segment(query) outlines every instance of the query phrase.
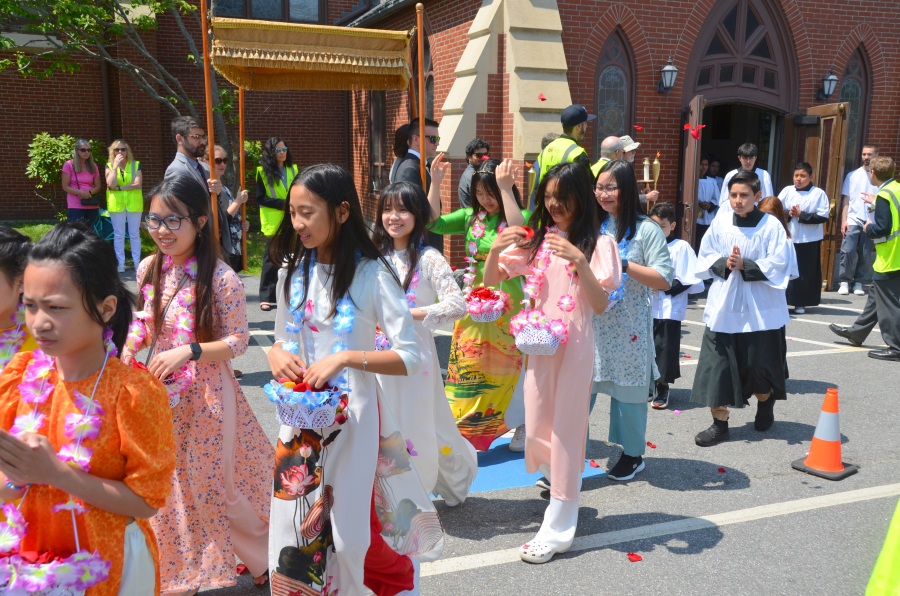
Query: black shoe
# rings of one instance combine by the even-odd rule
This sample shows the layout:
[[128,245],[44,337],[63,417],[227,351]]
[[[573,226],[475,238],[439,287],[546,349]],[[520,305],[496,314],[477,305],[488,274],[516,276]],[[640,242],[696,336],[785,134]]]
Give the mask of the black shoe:
[[890,361],[900,361],[900,351],[895,350],[891,348],[880,350],[872,350],[868,352],[868,357],[875,359]]
[[608,473],[608,477],[613,480],[623,481],[632,479],[638,473],[644,470],[645,464],[640,456],[635,457],[623,454],[617,463]]
[[728,423],[727,421],[714,420],[712,426],[695,436],[695,443],[699,446],[708,447],[730,438]]
[[536,481],[535,485],[541,488],[546,490],[550,490],[551,486],[550,487],[550,482],[547,478],[542,476],[541,478]]
[[829,329],[835,334],[847,340],[856,347],[860,347],[862,343],[854,338],[850,333],[848,328],[839,326],[835,324],[830,324]]
[[657,394],[656,398],[652,401],[652,407],[655,409],[666,409],[668,404],[669,398],[669,387],[667,386],[657,385]]
[[243,375],[241,370],[235,369],[233,370],[235,379],[241,379]]
[[774,422],[774,397],[770,396],[767,400],[758,402],[754,425],[757,431],[763,432],[771,428]]

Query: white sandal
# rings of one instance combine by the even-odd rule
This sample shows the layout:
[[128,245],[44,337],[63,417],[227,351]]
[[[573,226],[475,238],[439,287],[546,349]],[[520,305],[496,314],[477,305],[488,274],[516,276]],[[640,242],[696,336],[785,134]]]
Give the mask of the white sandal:
[[527,563],[540,564],[548,562],[553,558],[555,554],[561,553],[566,551],[556,550],[547,543],[535,540],[533,540],[520,547],[519,552],[520,559]]

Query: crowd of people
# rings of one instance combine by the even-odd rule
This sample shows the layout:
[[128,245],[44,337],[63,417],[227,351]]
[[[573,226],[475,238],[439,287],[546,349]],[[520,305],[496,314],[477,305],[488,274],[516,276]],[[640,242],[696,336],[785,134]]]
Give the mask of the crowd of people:
[[[2,568],[11,586],[71,587],[93,595],[194,594],[201,588],[233,585],[237,555],[260,586],[288,594],[418,594],[420,563],[440,557],[445,536],[431,496],[454,508],[465,501],[478,469],[477,453],[513,429],[510,449],[524,451],[526,468],[551,495],[541,527],[519,550],[521,560],[539,565],[570,549],[575,536],[590,412],[600,395],[609,397],[609,441],[623,447],[607,476],[625,482],[644,470],[648,408],[665,409],[679,370],[681,328],[690,294],[707,292],[702,345],[690,401],[709,407],[713,423],[694,438],[704,448],[729,439],[728,416],[756,399],[755,429],[764,433],[775,423],[774,404],[787,398],[786,326],[790,312],[820,303],[820,252],[829,206],[809,164],[796,164],[792,184],[775,197],[767,172],[755,167],[756,146],[740,146],[741,167],[719,180],[717,159],[700,159],[702,239],[696,248],[676,237],[676,210],[648,188],[642,193],[632,164],[638,144],[628,137],[605,139],[595,164],[578,144],[593,117],[580,105],[562,112],[563,135],[546,138],[527,197],[515,185],[521,173],[511,162],[493,159],[486,141],[472,140],[458,191],[461,209],[442,214],[441,189],[450,167],[438,153],[438,122],[425,121],[426,155],[419,155],[419,123],[400,127],[391,182],[379,196],[373,230],[365,220],[352,175],[334,164],[297,168],[283,139],[268,140],[256,180],[267,254],[260,284],[260,306],[275,311],[275,343],[267,356],[273,379],[264,388],[281,424],[273,447],[245,398],[231,362],[249,347],[246,294],[238,275],[244,191],[235,196],[210,174],[210,165],[223,172],[229,158],[220,146],[207,153],[207,136],[195,120],[180,117],[171,123],[178,154],[150,193],[144,221],[157,249],[141,261],[135,221],[142,212],[140,166],[123,140],[112,144],[105,178],[115,232],[112,247],[90,231],[101,181],[88,144],[79,140],[63,174],[72,223],[58,225],[35,244],[11,228],[0,228],[0,319],[13,323],[3,333],[0,385],[0,472],[3,476]],[[866,220],[845,236],[847,284],[857,279],[853,261],[865,237],[877,243],[870,303],[853,329],[834,331],[859,343],[878,321],[888,347],[869,356],[900,361],[900,210],[893,161],[873,151],[863,166],[870,186],[848,177],[849,210]],[[433,237],[462,235],[466,265],[458,279]],[[433,331],[454,323],[446,383],[442,378]],[[122,281],[125,229],[131,240],[139,291],[136,299]],[[421,159],[430,160],[425,185],[420,176]]]

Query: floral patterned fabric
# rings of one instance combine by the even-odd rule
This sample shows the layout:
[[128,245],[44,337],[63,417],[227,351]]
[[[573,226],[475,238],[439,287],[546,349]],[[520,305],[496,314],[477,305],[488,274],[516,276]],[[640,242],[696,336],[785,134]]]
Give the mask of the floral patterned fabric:
[[[510,296],[510,309],[496,321],[485,323],[474,322],[469,314],[455,323],[451,345],[445,391],[452,412],[462,435],[478,450],[488,450],[494,439],[524,422],[524,393],[520,382],[523,360],[522,354],[516,349],[514,337],[509,333],[509,320],[523,308],[521,302],[524,298],[520,279],[502,282],[498,287]],[[482,285],[484,262],[492,244],[498,234],[500,215],[488,216],[483,222],[486,231],[480,238],[476,238],[469,224],[473,211],[470,207],[442,216],[430,224],[429,230],[441,235],[466,234],[466,246],[474,242],[476,246],[476,277],[473,283],[474,289]],[[531,213],[524,209],[522,214],[527,222]],[[518,416],[509,417],[510,412],[519,412]]]
[[[171,480],[172,492],[165,507],[151,520],[159,542],[163,591],[183,591],[205,586],[227,586],[235,584],[234,551],[225,501],[224,441],[234,441],[234,461],[233,482],[235,490],[248,500],[261,520],[269,521],[269,480],[274,459],[274,450],[246,400],[234,376],[231,361],[213,362],[194,362],[194,380],[171,411],[175,434],[177,467]],[[230,267],[219,260],[213,278],[213,294],[215,302],[215,337],[229,345],[237,357],[246,351],[249,339],[244,286]],[[223,400],[225,383],[229,383],[236,397],[236,436],[224,437],[225,414]],[[181,314],[174,303],[167,313],[155,350],[161,352],[177,347],[172,337],[173,323]],[[164,275],[161,284],[163,306],[171,298],[185,272],[182,266],[173,265]],[[141,261],[136,278],[142,279],[154,256]]]
[[[90,462],[90,474],[97,477],[122,481],[152,507],[163,507],[171,488],[170,479],[175,466],[175,443],[171,426],[168,422],[168,395],[162,384],[148,373],[124,365],[116,358],[109,358],[94,397],[104,412],[97,438],[83,440],[84,447],[94,450]],[[0,426],[7,431],[13,426],[15,418],[36,408],[47,417],[39,433],[47,437],[56,451],[72,441],[64,436],[66,416],[80,411],[75,405],[75,391],[91,396],[99,371],[77,382],[63,382],[56,371],[50,373],[49,382],[55,386],[51,398],[42,404],[23,403],[18,387],[26,368],[34,360],[30,351],[15,356],[0,376]],[[22,550],[52,550],[57,553],[74,552],[76,548],[71,516],[68,511],[52,512],[53,506],[69,501],[69,494],[47,485],[33,485],[22,502],[21,509],[28,524],[28,531],[21,546]],[[112,563],[108,580],[87,590],[86,596],[114,596],[118,594],[122,573],[125,533],[127,517],[98,509],[83,502],[88,511],[76,517],[80,547],[90,551],[98,550],[101,557]],[[147,519],[137,519],[158,570],[160,561],[153,530]],[[159,594],[160,584],[158,575],[154,593]]]

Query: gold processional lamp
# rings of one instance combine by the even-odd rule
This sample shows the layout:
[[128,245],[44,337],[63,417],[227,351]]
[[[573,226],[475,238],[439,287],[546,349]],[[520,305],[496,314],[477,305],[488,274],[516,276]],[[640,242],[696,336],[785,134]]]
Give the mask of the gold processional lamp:
[[527,196],[530,198],[533,192],[537,176],[537,172],[534,168],[534,161],[530,165],[528,172],[528,189]]
[[652,179],[651,176],[651,162],[646,156],[643,160],[643,178],[640,182],[649,188],[650,183],[652,182],[654,192],[657,188],[657,184],[661,165],[659,159],[661,152],[658,152],[656,158],[652,163]]

